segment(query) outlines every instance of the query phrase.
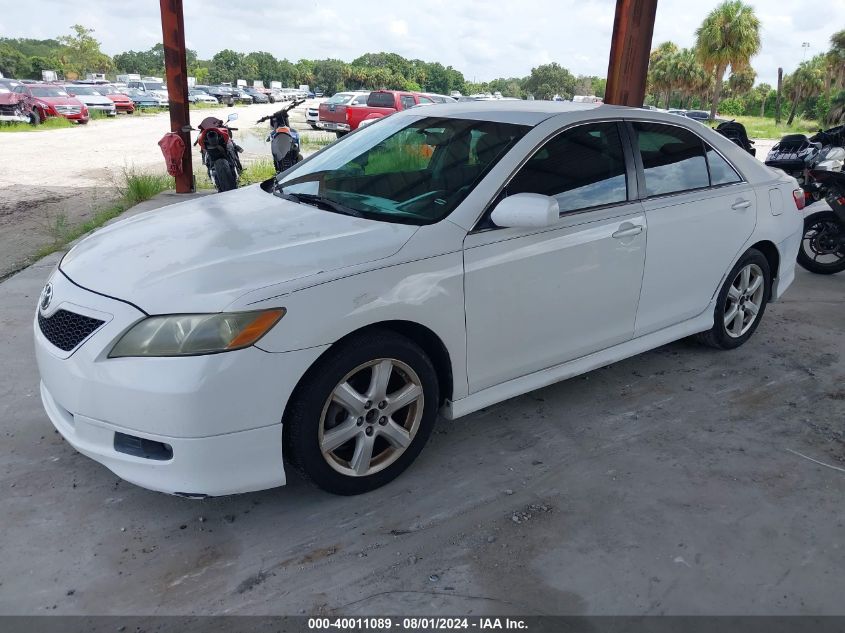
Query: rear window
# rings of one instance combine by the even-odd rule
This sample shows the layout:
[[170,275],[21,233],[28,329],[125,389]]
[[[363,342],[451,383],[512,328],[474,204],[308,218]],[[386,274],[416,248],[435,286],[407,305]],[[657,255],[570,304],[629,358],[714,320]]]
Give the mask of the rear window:
[[710,182],[702,141],[694,133],[679,127],[654,123],[633,122],[637,137],[637,144],[642,160],[648,196],[656,196],[697,189],[709,186]]
[[367,99],[367,106],[372,107],[395,108],[394,94],[387,92],[372,92]]

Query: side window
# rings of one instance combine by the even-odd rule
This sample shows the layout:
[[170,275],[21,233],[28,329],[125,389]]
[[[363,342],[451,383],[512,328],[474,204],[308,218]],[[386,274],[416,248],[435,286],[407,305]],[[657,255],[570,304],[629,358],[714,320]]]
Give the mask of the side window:
[[361,105],[366,104],[368,96],[369,95],[359,95],[352,101],[352,105]]
[[435,102],[431,99],[426,97],[419,97],[419,103],[422,104],[432,104]]
[[537,193],[555,197],[558,201],[561,212],[571,211],[604,205],[625,202],[627,198],[626,170],[623,149],[617,124],[612,122],[582,125],[564,132],[550,140],[529,159],[507,186],[506,195],[521,193]]
[[415,106],[416,104],[413,95],[401,95],[400,98],[402,109],[407,109]]
[[662,195],[705,187],[710,185],[703,144],[700,138],[691,132],[679,127],[654,123],[634,122],[633,126],[636,132],[638,149],[642,158],[646,184],[646,192],[648,196]]
[[729,163],[717,152],[711,146],[707,146],[706,155],[709,168],[711,185],[713,186],[729,184],[741,182],[741,178]]

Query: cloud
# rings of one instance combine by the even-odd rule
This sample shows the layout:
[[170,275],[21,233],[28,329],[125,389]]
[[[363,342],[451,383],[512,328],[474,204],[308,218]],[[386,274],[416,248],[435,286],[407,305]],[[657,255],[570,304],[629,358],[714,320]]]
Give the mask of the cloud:
[[[236,5],[227,0],[185,0],[186,38],[203,59],[226,47],[242,51],[264,50],[291,60],[333,57],[349,61],[367,52],[387,51],[450,65],[478,80],[527,75],[534,66],[556,60],[576,74],[605,75],[615,9],[615,0],[521,0],[516,4],[506,4],[499,0],[423,0],[385,5],[384,0],[320,0],[285,11],[265,0],[241,0]],[[161,39],[161,28],[157,2],[118,3],[102,0],[91,0],[74,6],[63,0],[41,0],[38,19],[33,21],[28,4],[14,3],[4,9],[2,34],[9,37],[51,37],[68,33],[70,25],[78,23],[94,27],[106,53],[147,49]],[[827,50],[830,34],[845,23],[845,3],[825,1],[809,10],[794,0],[750,0],[762,22],[762,52],[752,62],[760,81],[775,83],[778,65],[789,72],[801,61],[803,40],[812,43],[807,56]],[[684,47],[694,44],[694,30],[718,1],[659,0],[653,43],[671,40]]]

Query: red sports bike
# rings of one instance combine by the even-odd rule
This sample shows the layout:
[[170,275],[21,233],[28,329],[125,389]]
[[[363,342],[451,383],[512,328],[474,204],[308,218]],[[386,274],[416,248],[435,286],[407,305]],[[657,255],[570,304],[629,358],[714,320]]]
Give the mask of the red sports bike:
[[206,167],[210,179],[219,193],[238,188],[238,180],[243,168],[238,155],[244,150],[234,142],[232,132],[238,129],[228,125],[229,122],[238,119],[237,113],[230,113],[225,123],[216,117],[207,117],[197,126],[200,132],[195,144],[200,146],[203,163]]

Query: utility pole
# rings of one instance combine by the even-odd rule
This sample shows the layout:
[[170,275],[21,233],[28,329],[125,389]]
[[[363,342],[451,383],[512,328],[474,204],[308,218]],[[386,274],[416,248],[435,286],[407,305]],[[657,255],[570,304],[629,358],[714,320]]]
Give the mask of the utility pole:
[[782,92],[783,72],[783,68],[779,66],[777,77],[777,90],[775,110],[775,122],[779,125],[781,121],[781,106]]
[[617,0],[607,76],[607,82],[604,102],[611,104],[641,107],[644,103],[648,68],[657,4],[657,0]]
[[185,144],[185,150],[182,161],[182,174],[176,177],[176,193],[190,193],[195,190],[192,163],[188,98],[187,69],[184,23],[182,0],[160,0],[160,5],[167,89],[169,97],[169,108],[171,131],[180,135]]

